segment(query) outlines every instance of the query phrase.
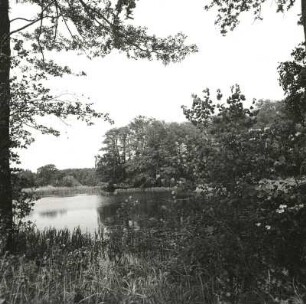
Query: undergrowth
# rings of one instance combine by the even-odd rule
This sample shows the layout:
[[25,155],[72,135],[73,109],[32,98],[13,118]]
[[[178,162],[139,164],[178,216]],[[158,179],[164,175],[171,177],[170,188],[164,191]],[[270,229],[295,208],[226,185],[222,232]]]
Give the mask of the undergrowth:
[[36,304],[53,303],[117,303],[204,303],[208,303],[205,298],[203,282],[199,276],[192,277],[185,272],[175,276],[171,268],[174,263],[169,256],[161,255],[156,252],[154,256],[140,257],[127,253],[118,257],[107,248],[107,242],[101,234],[93,236],[82,234],[79,229],[71,233],[66,230],[57,231],[51,230],[40,232],[32,230],[18,235],[14,254],[5,254],[0,257],[0,303],[27,303]]

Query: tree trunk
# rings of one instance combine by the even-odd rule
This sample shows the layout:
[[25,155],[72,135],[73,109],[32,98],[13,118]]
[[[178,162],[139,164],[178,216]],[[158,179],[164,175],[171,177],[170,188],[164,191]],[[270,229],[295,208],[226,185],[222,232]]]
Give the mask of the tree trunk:
[[306,0],[301,0],[301,23],[303,27],[304,37],[304,42],[306,48]]
[[[9,124],[10,112],[10,84],[9,80],[10,76],[10,33],[9,10],[9,0],[0,0],[0,220],[1,228],[0,232],[3,236],[3,231],[9,236],[8,240],[10,240],[12,226],[12,195],[11,176],[9,160],[10,158],[10,150],[9,152],[10,144]],[[8,241],[8,244],[12,242]]]

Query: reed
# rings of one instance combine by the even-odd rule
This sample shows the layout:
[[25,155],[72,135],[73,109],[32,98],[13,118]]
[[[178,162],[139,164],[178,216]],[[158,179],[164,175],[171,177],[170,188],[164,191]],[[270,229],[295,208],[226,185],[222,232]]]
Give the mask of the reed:
[[101,192],[101,187],[97,186],[83,186],[67,187],[63,187],[43,186],[45,187],[33,188],[29,188],[23,189],[23,191],[29,193],[33,193],[41,197],[52,196],[70,196],[78,194],[97,194]]
[[139,188],[115,189],[114,193],[110,193],[104,190],[99,186],[85,186],[65,187],[43,186],[44,187],[32,188],[27,188],[23,189],[24,192],[29,193],[33,193],[41,197],[54,196],[70,196],[78,194],[101,194],[109,196],[111,194],[116,194],[151,193],[165,193],[174,191],[174,188],[166,187]]
[[173,276],[169,256],[165,259],[164,254],[155,253],[154,257],[143,258],[127,253],[115,259],[110,256],[115,256],[116,252],[110,253],[105,237],[102,232],[94,235],[84,234],[78,229],[71,233],[67,230],[49,230],[41,232],[32,230],[19,233],[15,249],[15,254],[5,254],[0,257],[0,303],[28,304],[67,303],[90,303],[94,304],[103,303],[115,304],[122,303],[140,303],[144,304],[163,303],[203,303],[205,296],[203,292],[203,282],[197,277],[192,278],[181,272],[179,281]]
[[152,187],[150,188],[134,188],[120,189],[116,189],[114,192],[114,194],[129,193],[141,193],[145,192],[146,193],[158,193],[169,192],[173,191],[174,188],[168,187]]

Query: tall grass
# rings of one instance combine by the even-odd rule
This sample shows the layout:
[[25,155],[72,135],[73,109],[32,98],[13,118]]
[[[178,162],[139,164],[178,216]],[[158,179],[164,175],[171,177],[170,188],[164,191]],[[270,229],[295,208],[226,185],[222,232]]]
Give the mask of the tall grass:
[[[65,187],[44,186],[36,188],[27,188],[23,189],[24,192],[29,193],[34,193],[39,196],[43,197],[50,196],[71,196],[77,194],[98,194],[109,195],[109,192],[104,191],[100,186],[83,186]],[[157,187],[153,188],[138,188],[116,189],[113,194],[120,194],[141,193],[157,193],[170,192],[174,190],[174,188],[164,187]]]
[[192,277],[182,272],[177,279],[171,266],[174,262],[163,254],[155,253],[154,257],[141,257],[127,253],[123,254],[119,257],[112,250],[102,234],[88,235],[76,230],[72,233],[66,230],[50,230],[42,232],[32,230],[25,233],[19,233],[14,254],[5,254],[0,257],[0,302],[19,304],[24,303],[38,304],[51,303],[107,303],[111,304],[126,303],[136,304],[171,303],[179,304],[213,303],[205,298],[204,285],[199,276]]
[[157,193],[170,192],[174,190],[174,188],[168,187],[151,187],[149,188],[133,188],[121,189],[117,189],[113,192],[116,194],[127,193],[141,193],[145,192],[150,193]]
[[39,196],[43,197],[50,196],[71,196],[77,194],[97,194],[101,192],[101,187],[99,186],[81,186],[67,187],[63,187],[43,186],[45,187],[33,188],[27,188],[22,190],[25,192],[30,193],[34,193]]

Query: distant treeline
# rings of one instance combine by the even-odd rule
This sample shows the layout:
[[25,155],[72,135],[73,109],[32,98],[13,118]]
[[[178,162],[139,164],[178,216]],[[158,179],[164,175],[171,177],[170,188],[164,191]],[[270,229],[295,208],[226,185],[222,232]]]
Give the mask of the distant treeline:
[[35,173],[29,170],[22,170],[18,172],[17,176],[22,188],[39,187],[50,185],[58,187],[63,187],[88,186],[97,186],[98,182],[94,168],[70,169],[58,170],[54,164],[48,164],[37,169],[37,172]]

